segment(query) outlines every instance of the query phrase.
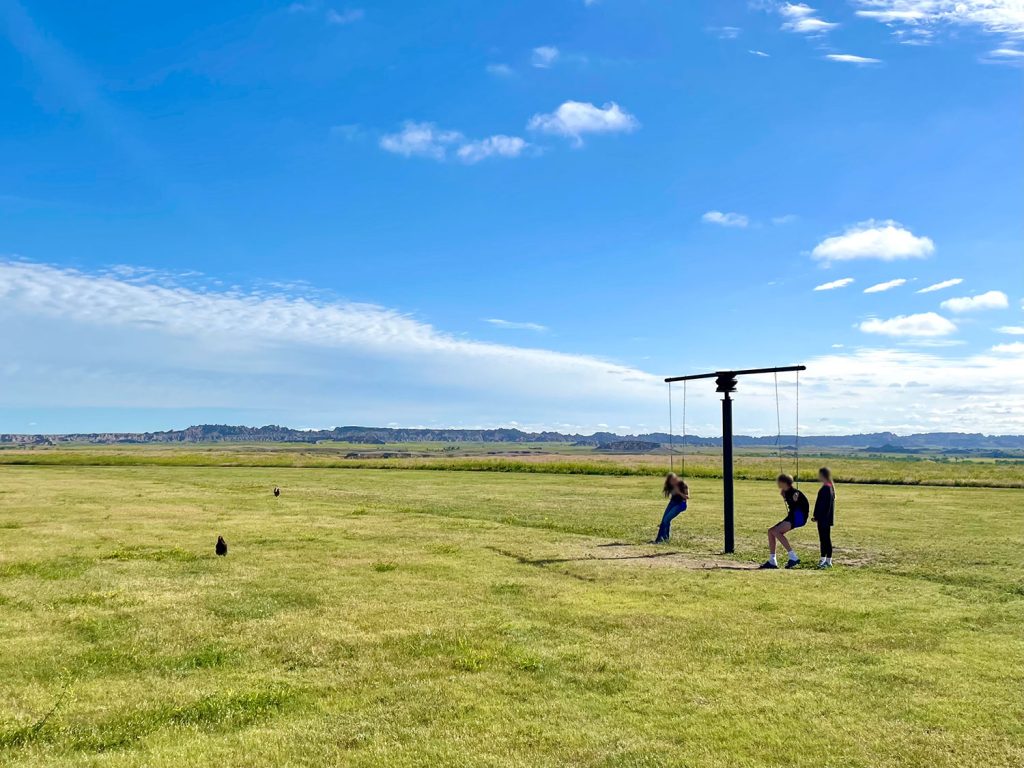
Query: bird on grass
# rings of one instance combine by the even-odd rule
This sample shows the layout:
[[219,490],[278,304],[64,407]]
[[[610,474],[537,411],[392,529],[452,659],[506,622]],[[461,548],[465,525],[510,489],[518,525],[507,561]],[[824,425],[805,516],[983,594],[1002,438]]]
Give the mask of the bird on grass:
[[273,490],[273,494],[275,497],[279,497],[281,492],[280,488],[276,486],[275,486]]
[[215,551],[217,556],[227,556],[228,548],[223,536],[218,536],[216,544]]

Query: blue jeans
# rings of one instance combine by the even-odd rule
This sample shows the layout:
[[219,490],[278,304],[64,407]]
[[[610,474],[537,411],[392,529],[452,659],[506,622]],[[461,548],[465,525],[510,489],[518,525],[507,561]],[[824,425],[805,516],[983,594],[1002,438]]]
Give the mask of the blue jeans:
[[686,510],[687,505],[685,500],[678,500],[674,499],[669,502],[665,510],[655,542],[667,542],[670,538],[670,530],[671,522],[681,513]]

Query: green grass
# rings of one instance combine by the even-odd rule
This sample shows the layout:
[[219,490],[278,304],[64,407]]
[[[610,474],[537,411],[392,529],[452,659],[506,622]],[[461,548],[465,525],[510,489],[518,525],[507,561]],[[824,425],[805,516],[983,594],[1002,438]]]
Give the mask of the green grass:
[[[587,447],[558,444],[449,444],[431,443],[364,446],[349,444],[218,444],[122,446],[70,446],[23,448],[0,447],[0,466],[149,466],[362,469],[404,469],[651,477],[665,474],[670,458],[664,453],[635,455],[603,454]],[[819,465],[828,464],[842,483],[1024,488],[1024,460],[954,459],[942,456],[909,456],[884,458],[853,453],[803,453],[799,478],[813,483]],[[771,480],[782,470],[795,474],[796,464],[791,451],[781,460],[763,448],[743,451],[735,458],[736,479]],[[698,478],[720,478],[722,470],[718,451],[703,449],[685,454],[687,476]],[[676,456],[674,466],[678,469],[683,456]]]
[[[742,564],[764,559],[763,529],[781,517],[780,501],[770,482],[738,483],[738,554],[722,557],[719,482],[694,478],[691,510],[677,523],[672,547],[633,547],[651,537],[663,504],[656,479],[642,476],[351,469],[157,466],[2,466],[0,484],[0,765],[25,766],[566,766],[1020,766],[1024,757],[1024,491],[1010,489],[840,485],[836,544],[839,567],[830,572],[702,569],[702,563]],[[806,561],[814,561],[815,532],[804,528],[793,539]],[[227,559],[212,555],[218,533],[230,543]]]

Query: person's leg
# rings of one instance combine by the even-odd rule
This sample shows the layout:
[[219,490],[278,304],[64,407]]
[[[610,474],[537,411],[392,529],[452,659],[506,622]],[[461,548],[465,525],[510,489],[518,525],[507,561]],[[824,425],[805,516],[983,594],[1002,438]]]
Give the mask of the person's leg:
[[792,552],[792,548],[787,538],[784,534],[792,528],[787,522],[777,527],[775,536],[779,543],[785,548],[787,552]]
[[792,563],[798,562],[798,558],[790,543],[785,535],[785,533],[793,529],[793,525],[785,521],[775,526],[775,536],[779,543],[786,549],[788,556],[788,560]]
[[670,538],[670,528],[672,520],[682,512],[682,505],[677,503],[670,502],[666,508],[659,529],[656,542],[667,542]]
[[830,565],[832,564],[833,547],[831,537],[831,525],[825,525],[825,539],[824,541],[827,551],[825,555],[827,564]]
[[776,548],[778,541],[788,548],[788,544],[783,534],[791,528],[789,522],[783,521],[768,529],[767,533],[769,546],[769,558],[766,565],[773,567],[777,565],[776,554]]

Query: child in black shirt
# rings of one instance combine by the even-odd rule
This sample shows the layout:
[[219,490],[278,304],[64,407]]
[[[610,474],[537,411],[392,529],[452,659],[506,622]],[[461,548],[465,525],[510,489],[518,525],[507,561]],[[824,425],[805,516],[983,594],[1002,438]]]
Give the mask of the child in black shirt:
[[831,529],[834,523],[836,494],[831,472],[829,468],[823,466],[819,471],[819,479],[822,484],[817,495],[812,519],[817,523],[820,545],[820,553],[821,559],[817,568],[823,569],[832,567],[832,552]]
[[809,500],[794,484],[794,478],[787,474],[780,474],[777,479],[777,483],[788,510],[786,518],[768,529],[769,559],[759,567],[763,569],[774,569],[778,568],[776,557],[776,546],[779,542],[787,549],[788,559],[785,567],[789,569],[799,564],[799,558],[786,537],[785,533],[804,526],[808,520],[810,509]]

